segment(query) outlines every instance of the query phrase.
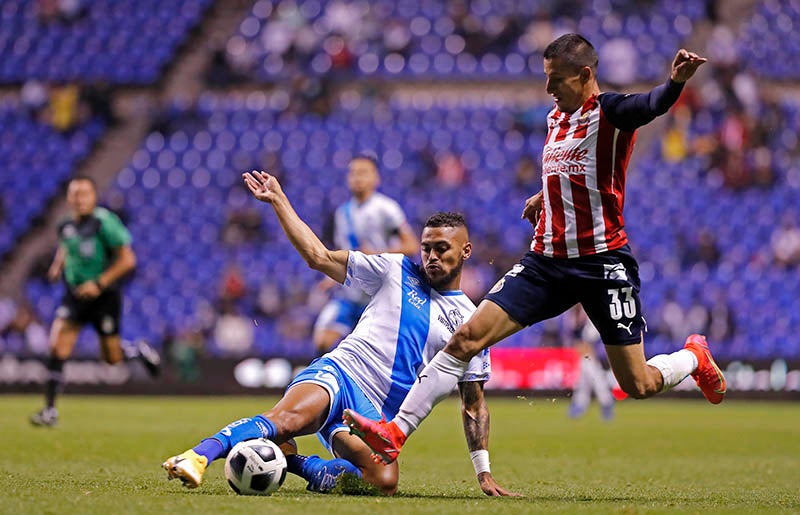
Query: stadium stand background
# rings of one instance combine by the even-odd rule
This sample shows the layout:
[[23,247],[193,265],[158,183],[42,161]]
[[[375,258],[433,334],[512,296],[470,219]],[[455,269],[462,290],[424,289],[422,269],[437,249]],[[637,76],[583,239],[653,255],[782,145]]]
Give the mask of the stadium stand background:
[[[31,357],[45,352],[46,330],[62,291],[44,280],[42,272],[52,256],[55,222],[63,211],[63,186],[72,175],[85,172],[99,179],[102,203],[119,213],[131,228],[140,268],[126,287],[123,334],[148,339],[171,355],[196,352],[219,357],[284,356],[300,361],[314,357],[308,331],[323,300],[313,287],[318,278],[293,252],[269,210],[250,199],[239,178],[243,170],[266,169],[278,174],[303,218],[324,235],[334,207],[348,197],[343,179],[348,159],[364,148],[379,154],[384,190],[401,202],[416,229],[436,209],[456,209],[467,213],[476,250],[464,288],[477,299],[526,250],[532,230],[518,216],[526,197],[539,190],[543,119],[552,102],[544,95],[540,53],[548,41],[569,30],[587,34],[601,53],[601,81],[611,89],[639,92],[665,79],[674,51],[684,45],[712,58],[669,114],[641,131],[629,174],[626,221],[641,268],[649,354],[671,349],[691,331],[707,332],[722,359],[800,359],[800,311],[796,300],[800,284],[800,229],[796,218],[800,202],[798,68],[800,3],[775,1],[752,2],[595,0],[468,2],[216,1],[207,0],[66,2],[11,0],[0,5],[0,187],[0,250],[3,299],[0,303],[0,353]],[[570,330],[561,318],[525,331],[499,344],[505,348],[558,344]],[[76,355],[90,357],[96,352],[94,335],[83,334]]]

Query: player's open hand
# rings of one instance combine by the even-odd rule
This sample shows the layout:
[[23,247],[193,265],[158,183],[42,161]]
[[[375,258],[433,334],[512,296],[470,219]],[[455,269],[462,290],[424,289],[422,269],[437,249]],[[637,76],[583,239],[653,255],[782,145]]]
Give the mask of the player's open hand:
[[671,79],[675,82],[681,83],[685,82],[692,77],[698,68],[708,60],[700,56],[697,54],[684,49],[680,49],[677,53],[672,64]]
[[534,228],[535,228],[538,223],[542,208],[542,204],[543,192],[541,191],[526,200],[521,218],[528,220]]
[[266,172],[253,170],[252,172],[242,174],[245,184],[256,199],[268,203],[272,203],[282,195],[282,190],[276,178]]
[[510,491],[500,486],[494,479],[489,472],[482,472],[477,476],[482,490],[487,496],[499,496],[522,497],[522,494]]

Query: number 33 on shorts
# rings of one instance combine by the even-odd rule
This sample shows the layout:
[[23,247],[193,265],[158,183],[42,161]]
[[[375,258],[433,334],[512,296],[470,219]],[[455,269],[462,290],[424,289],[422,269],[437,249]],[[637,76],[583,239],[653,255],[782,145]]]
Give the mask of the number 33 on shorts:
[[620,320],[623,318],[631,319],[635,317],[636,313],[636,304],[632,293],[633,289],[631,286],[618,289],[608,289],[607,292],[611,299],[609,306],[610,317],[614,320]]

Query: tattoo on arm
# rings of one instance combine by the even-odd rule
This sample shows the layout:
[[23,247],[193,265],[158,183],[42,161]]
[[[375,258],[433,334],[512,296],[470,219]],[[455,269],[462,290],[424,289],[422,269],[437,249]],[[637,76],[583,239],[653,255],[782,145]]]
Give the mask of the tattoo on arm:
[[488,449],[489,431],[490,424],[488,407],[485,401],[483,390],[484,382],[463,382],[459,384],[462,401],[462,417],[467,444],[470,451]]

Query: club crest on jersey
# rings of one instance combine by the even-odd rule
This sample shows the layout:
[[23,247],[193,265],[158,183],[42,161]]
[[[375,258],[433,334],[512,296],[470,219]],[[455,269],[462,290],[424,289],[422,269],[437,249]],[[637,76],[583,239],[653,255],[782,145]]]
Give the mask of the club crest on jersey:
[[76,227],[72,224],[68,224],[63,227],[62,234],[64,238],[73,238],[73,237],[77,236],[77,231]]
[[503,277],[498,280],[493,287],[489,290],[488,294],[493,294],[499,292],[503,287],[505,282],[505,278]]
[[628,281],[627,272],[623,264],[619,263],[610,265],[608,264],[604,264],[604,275],[605,279],[614,280]]
[[438,317],[439,322],[443,324],[449,330],[451,334],[455,332],[456,328],[460,326],[464,322],[464,317],[456,307],[447,313],[447,317],[441,314]]

